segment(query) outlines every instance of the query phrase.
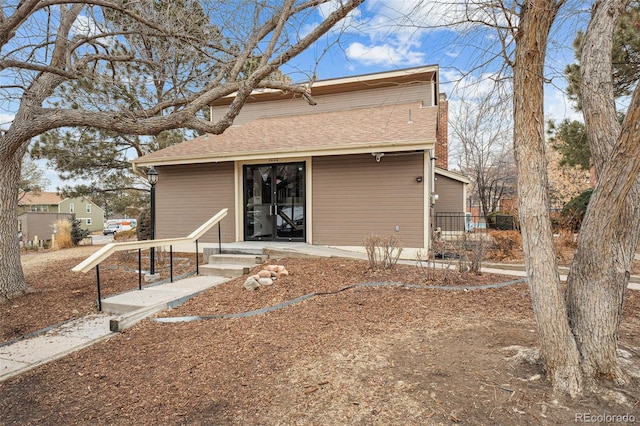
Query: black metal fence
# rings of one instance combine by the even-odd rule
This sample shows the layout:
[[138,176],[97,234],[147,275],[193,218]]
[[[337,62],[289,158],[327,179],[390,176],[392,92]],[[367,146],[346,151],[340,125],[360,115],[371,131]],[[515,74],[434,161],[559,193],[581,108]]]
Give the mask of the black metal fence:
[[485,216],[475,216],[470,213],[458,212],[437,212],[435,218],[434,229],[443,236],[450,235],[457,235],[465,233],[478,232],[485,232],[489,230],[518,230],[518,225],[515,217],[511,215],[499,214],[490,215],[487,219]]

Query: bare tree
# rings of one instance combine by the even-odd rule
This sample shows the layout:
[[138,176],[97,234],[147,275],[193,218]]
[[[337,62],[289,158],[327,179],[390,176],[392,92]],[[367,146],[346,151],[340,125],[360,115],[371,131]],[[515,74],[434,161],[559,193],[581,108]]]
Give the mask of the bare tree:
[[472,182],[471,196],[479,202],[482,214],[486,217],[489,213],[497,211],[504,196],[515,197],[516,181],[515,165],[511,148],[512,144],[512,122],[511,108],[504,102],[508,99],[504,97],[494,97],[489,94],[476,99],[462,97],[454,102],[449,121],[452,137],[459,146],[459,161],[461,172],[470,177]]
[[[192,1],[194,15],[184,17],[185,22],[167,22],[163,10],[148,6],[156,2],[128,2],[121,0],[70,2],[58,0],[26,0],[18,2],[3,2],[0,8],[0,92],[4,105],[10,105],[15,116],[10,126],[0,134],[0,269],[0,297],[9,298],[26,290],[17,241],[17,198],[22,160],[31,139],[55,128],[87,126],[133,135],[155,135],[168,129],[187,128],[218,134],[230,126],[252,91],[257,88],[287,90],[309,99],[309,88],[269,78],[279,67],[304,50],[338,23],[364,0],[337,2],[318,0],[272,2],[242,1]],[[153,68],[162,58],[151,62],[128,44],[127,37],[142,33],[149,40],[171,40],[173,49],[204,57],[215,73],[204,67],[198,75],[207,77],[189,80],[190,91],[173,90],[169,92],[152,81],[142,82],[150,89],[171,93],[154,104],[145,105],[122,101],[118,95],[118,84],[128,79],[115,64],[130,63],[136,66]],[[225,114],[211,122],[197,114],[214,101],[233,93],[237,94]],[[193,18],[207,17],[220,33],[196,37],[181,28]],[[56,94],[68,85],[80,90],[75,106],[65,108],[56,104]],[[112,84],[113,90],[103,96],[95,96],[94,85]],[[315,12],[325,3],[332,6],[332,11],[315,22]],[[111,25],[118,17],[131,23],[120,27]],[[299,31],[303,24],[314,24],[306,34]],[[184,70],[173,69],[176,78]],[[163,2],[169,8],[172,2]]]

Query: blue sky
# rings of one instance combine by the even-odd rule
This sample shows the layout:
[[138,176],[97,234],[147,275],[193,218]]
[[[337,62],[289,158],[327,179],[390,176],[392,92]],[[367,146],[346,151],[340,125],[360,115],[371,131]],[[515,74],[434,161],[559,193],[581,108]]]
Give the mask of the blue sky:
[[[454,103],[458,94],[474,90],[485,92],[492,90],[492,82],[504,63],[500,58],[488,62],[499,50],[496,33],[482,26],[460,23],[464,0],[450,0],[445,4],[438,1],[410,0],[367,0],[364,4],[327,35],[305,52],[289,62],[282,70],[296,81],[306,81],[314,71],[319,79],[324,79],[436,64],[440,65],[441,88]],[[547,62],[547,79],[545,109],[546,116],[560,122],[563,118],[582,119],[565,98],[563,91],[566,86],[562,71],[567,64],[574,61],[571,44],[577,30],[585,27],[589,16],[587,4],[580,0],[570,0],[560,14],[552,34]],[[302,27],[292,29],[303,35],[317,22],[331,11],[332,3],[321,7],[319,13],[312,14]],[[502,24],[509,19],[517,21],[517,17],[488,13],[484,10],[475,11],[475,18]],[[62,185],[54,170],[47,170],[46,177],[51,180],[50,191]],[[0,123],[5,123],[13,117],[0,110]]]
[[[442,89],[454,101],[458,93],[467,92],[473,87],[481,91],[491,90],[490,82],[505,62],[498,58],[481,66],[500,51],[496,32],[483,26],[460,23],[464,7],[464,0],[442,2],[418,0],[368,0],[337,29],[306,52],[290,62],[289,69],[295,81],[303,80],[307,77],[299,71],[307,71],[313,68],[318,57],[317,78],[323,79],[435,64],[440,65]],[[547,78],[545,112],[548,117],[558,121],[564,118],[581,119],[564,96],[565,81],[563,71],[566,65],[574,62],[572,42],[577,30],[585,28],[589,17],[587,3],[580,0],[570,0],[559,15],[552,33],[547,62]],[[508,18],[517,23],[517,17],[490,14],[485,11],[477,11],[474,16],[479,19],[504,24]],[[326,13],[330,6],[326,6],[322,9]],[[335,41],[339,32],[340,42]]]

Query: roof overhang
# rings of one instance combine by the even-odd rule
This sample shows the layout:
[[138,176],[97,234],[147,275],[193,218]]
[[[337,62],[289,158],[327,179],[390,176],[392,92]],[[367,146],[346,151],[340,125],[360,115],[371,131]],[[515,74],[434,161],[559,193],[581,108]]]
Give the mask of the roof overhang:
[[175,165],[240,161],[251,161],[260,160],[279,161],[291,158],[347,155],[367,153],[383,153],[432,149],[435,145],[435,140],[427,141],[421,140],[419,141],[398,141],[383,144],[374,142],[341,146],[318,147],[311,149],[306,148],[273,150],[266,151],[236,152],[222,153],[214,155],[209,154],[155,159],[147,159],[143,157],[131,161],[134,167],[139,167]]
[[470,184],[471,182],[469,178],[461,174],[447,170],[436,167],[434,171],[435,173],[452,179],[466,184]]

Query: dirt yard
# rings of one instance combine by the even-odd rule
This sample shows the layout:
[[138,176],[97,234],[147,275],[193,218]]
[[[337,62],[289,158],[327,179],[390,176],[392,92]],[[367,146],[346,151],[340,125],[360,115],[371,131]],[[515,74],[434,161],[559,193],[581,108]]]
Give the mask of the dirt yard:
[[[234,319],[214,319],[167,323],[145,320],[133,328],[89,348],[0,384],[1,424],[146,424],[191,425],[304,424],[331,425],[354,424],[464,424],[475,425],[538,424],[549,425],[574,423],[575,419],[598,420],[598,416],[633,416],[640,423],[640,383],[636,381],[618,393],[626,398],[623,404],[613,402],[613,396],[587,395],[573,401],[551,395],[541,366],[506,359],[517,353],[517,347],[532,347],[538,344],[527,284],[518,284],[496,289],[471,291],[392,287],[356,288],[320,296],[263,315]],[[331,292],[355,283],[398,282],[425,285],[478,285],[511,281],[512,277],[448,273],[447,277],[410,265],[401,265],[386,273],[371,273],[366,262],[342,259],[277,259],[270,262],[285,265],[292,274],[254,292],[242,289],[244,279],[232,280],[158,317],[205,316],[249,311],[274,305],[312,292]],[[68,270],[87,254],[48,262],[25,260],[25,271],[34,292],[1,305],[3,341],[61,321],[95,311],[95,274],[74,274]],[[640,291],[629,291],[620,336],[622,347],[637,358],[640,353]],[[116,269],[105,270],[105,292],[118,292],[138,285],[134,273]]]

